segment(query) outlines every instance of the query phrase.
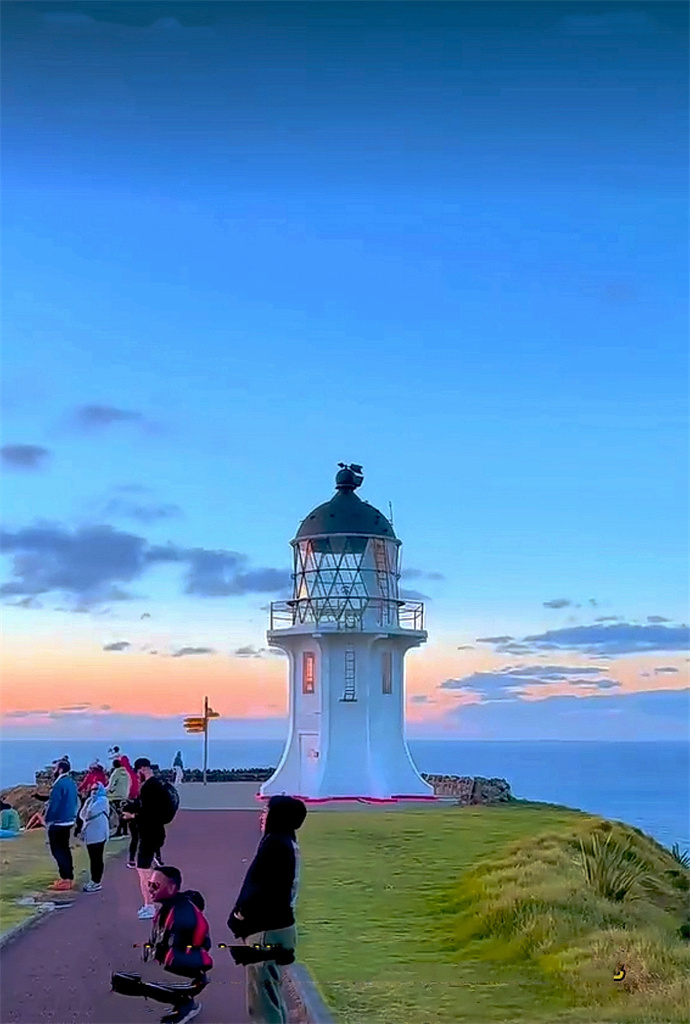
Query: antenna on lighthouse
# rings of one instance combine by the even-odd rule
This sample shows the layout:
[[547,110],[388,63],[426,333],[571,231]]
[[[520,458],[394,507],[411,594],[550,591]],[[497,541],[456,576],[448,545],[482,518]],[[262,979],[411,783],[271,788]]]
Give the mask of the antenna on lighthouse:
[[392,503],[393,502],[389,501],[389,519],[392,527],[394,528],[393,513],[393,508]]

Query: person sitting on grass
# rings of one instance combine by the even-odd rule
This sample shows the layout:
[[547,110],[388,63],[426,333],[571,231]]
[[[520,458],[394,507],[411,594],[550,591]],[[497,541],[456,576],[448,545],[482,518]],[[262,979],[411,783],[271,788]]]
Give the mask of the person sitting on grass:
[[89,857],[90,873],[91,878],[84,886],[84,892],[93,893],[101,890],[104,867],[104,849],[109,836],[109,807],[105,788],[102,783],[98,782],[92,786],[91,792],[81,810],[80,815],[83,823],[82,830],[82,837]]
[[0,838],[13,838],[18,835],[21,829],[21,821],[18,813],[14,807],[4,800],[0,800]]

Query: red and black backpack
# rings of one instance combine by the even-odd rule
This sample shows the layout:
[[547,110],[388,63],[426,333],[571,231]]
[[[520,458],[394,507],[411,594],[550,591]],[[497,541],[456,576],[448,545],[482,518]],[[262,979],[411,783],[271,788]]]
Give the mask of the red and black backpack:
[[188,890],[180,894],[185,897],[193,909],[196,919],[192,932],[190,944],[185,949],[173,948],[172,940],[176,907],[171,908],[164,920],[158,922],[156,930],[157,934],[154,944],[156,951],[156,958],[168,972],[188,977],[195,977],[213,967],[213,960],[208,951],[211,947],[209,924],[203,912],[205,904],[202,894],[194,890]]

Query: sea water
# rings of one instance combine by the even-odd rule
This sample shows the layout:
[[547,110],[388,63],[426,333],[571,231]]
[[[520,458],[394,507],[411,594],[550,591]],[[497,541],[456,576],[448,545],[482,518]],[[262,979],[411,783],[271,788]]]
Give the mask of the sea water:
[[[680,742],[519,741],[409,740],[410,751],[420,772],[506,778],[516,797],[577,808],[634,825],[669,847],[676,842],[684,849],[690,848],[690,763],[688,745]],[[83,768],[96,756],[107,762],[107,747],[102,740],[16,740],[4,738],[0,760],[0,788],[23,783],[33,783],[35,771],[63,754],[68,754],[75,769]],[[234,740],[218,738],[209,742],[209,768],[275,767],[283,748],[282,740]],[[188,736],[180,740],[117,740],[132,761],[142,755],[163,766],[170,766],[178,748],[187,767],[201,767],[202,747],[200,740]]]

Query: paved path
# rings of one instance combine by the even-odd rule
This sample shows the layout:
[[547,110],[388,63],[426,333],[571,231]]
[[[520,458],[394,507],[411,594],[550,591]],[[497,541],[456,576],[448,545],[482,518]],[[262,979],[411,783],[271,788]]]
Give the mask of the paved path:
[[[113,970],[135,971],[144,977],[177,980],[155,965],[144,965],[133,943],[146,941],[150,932],[150,922],[139,922],[136,913],[141,903],[137,872],[126,867],[124,851],[106,863],[103,892],[95,894],[78,893],[72,906],[55,912],[4,948],[0,957],[0,1024],[155,1024],[168,1007],[164,1004],[111,994],[110,975]],[[258,810],[211,811],[207,810],[181,811],[168,830],[164,859],[182,870],[184,888],[196,888],[205,895],[212,942],[234,942],[225,922],[260,837]],[[243,969],[235,966],[228,952],[213,948],[214,964],[210,983],[200,999],[203,1005],[198,1024],[247,1024]]]

